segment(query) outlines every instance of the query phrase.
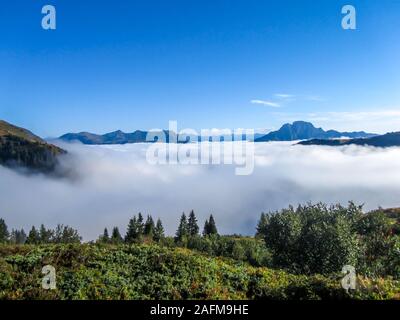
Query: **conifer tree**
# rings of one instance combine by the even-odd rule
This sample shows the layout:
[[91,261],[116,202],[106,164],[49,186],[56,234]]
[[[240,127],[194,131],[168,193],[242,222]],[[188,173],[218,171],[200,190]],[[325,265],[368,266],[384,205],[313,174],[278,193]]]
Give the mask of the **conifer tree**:
[[219,234],[218,233],[215,221],[213,216],[211,213],[209,220],[206,220],[205,223],[203,233],[204,236],[215,235]]
[[188,231],[190,236],[194,236],[198,235],[199,231],[199,227],[197,223],[197,219],[195,215],[193,210],[192,210],[189,215],[188,224]]
[[265,232],[268,222],[268,218],[266,214],[265,213],[261,213],[261,215],[256,228],[256,234],[255,236],[259,238],[265,236]]
[[186,240],[189,234],[188,230],[188,226],[187,219],[185,213],[182,213],[182,215],[180,219],[180,223],[176,232],[175,241],[180,242],[182,242]]
[[0,243],[4,243],[8,242],[10,234],[9,233],[8,228],[4,220],[2,219],[0,219]]
[[151,215],[150,214],[147,218],[146,222],[144,226],[144,235],[150,238],[153,238],[154,234],[155,224],[154,226],[154,221]]
[[218,233],[215,221],[213,216],[211,213],[209,220],[209,235],[217,235]]
[[162,223],[160,219],[158,219],[156,223],[156,225],[154,229],[154,235],[153,237],[154,241],[159,242],[165,236],[164,233],[164,229]]
[[110,241],[109,232],[108,234],[108,230],[109,229],[105,228],[102,236],[101,237],[100,241],[104,243],[109,243]]
[[112,231],[111,242],[111,243],[116,244],[122,243],[123,240],[118,228],[119,227],[114,227]]
[[29,233],[27,238],[26,241],[27,244],[39,244],[40,242],[40,235],[39,233],[33,225],[32,228]]
[[135,216],[131,219],[130,219],[127,230],[127,233],[125,237],[125,242],[129,243],[133,243],[134,241],[138,239],[139,234],[138,233],[138,224],[136,216]]
[[53,231],[49,229],[46,229],[44,225],[43,224],[40,226],[39,233],[40,243],[45,243],[43,244],[49,243],[52,241],[53,233]]

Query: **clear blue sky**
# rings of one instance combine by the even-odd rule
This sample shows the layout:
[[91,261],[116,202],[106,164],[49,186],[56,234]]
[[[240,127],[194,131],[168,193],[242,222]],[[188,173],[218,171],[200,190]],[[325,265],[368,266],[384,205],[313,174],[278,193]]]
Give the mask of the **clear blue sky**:
[[[84,130],[101,133],[119,129],[130,131],[137,129],[166,128],[169,120],[177,120],[180,128],[277,128],[284,122],[298,119],[311,120],[318,125],[346,130],[361,129],[379,132],[400,129],[400,1],[380,0],[345,1],[335,0],[252,1],[188,0],[141,1],[131,0],[96,1],[80,0],[52,0],[40,1],[12,0],[0,4],[0,118],[28,128],[45,137]],[[57,30],[47,32],[41,28],[41,7],[46,4],[55,5],[57,12]],[[357,31],[346,31],[341,28],[341,7],[346,4],[355,5],[357,12]],[[250,103],[254,99],[265,103]]]

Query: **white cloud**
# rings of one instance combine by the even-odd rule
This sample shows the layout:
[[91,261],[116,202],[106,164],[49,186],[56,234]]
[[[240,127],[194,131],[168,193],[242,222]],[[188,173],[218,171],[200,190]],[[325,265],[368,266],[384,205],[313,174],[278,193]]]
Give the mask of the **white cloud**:
[[253,104],[257,104],[271,107],[278,108],[280,107],[280,104],[275,102],[263,100],[251,100],[252,105]]
[[274,95],[275,97],[283,99],[291,99],[295,98],[295,95],[290,94],[286,94],[278,93]]
[[29,229],[32,224],[39,225],[43,223],[53,228],[58,222],[77,227],[86,240],[95,239],[105,227],[118,226],[123,233],[130,217],[139,212],[161,218],[168,233],[174,234],[182,211],[195,210],[201,227],[210,213],[214,214],[219,230],[223,233],[234,233],[253,234],[256,222],[262,211],[277,210],[292,204],[321,201],[332,203],[340,202],[345,204],[349,199],[361,204],[365,203],[366,208],[400,206],[400,148],[381,149],[353,146],[342,147],[298,146],[280,142],[276,143],[257,143],[255,147],[255,172],[249,176],[236,176],[232,165],[207,165],[197,166],[165,165],[153,166],[148,164],[145,157],[147,144],[137,144],[102,146],[62,145],[70,151],[70,157],[65,159],[66,165],[74,167],[78,177],[72,181],[47,178],[43,176],[23,176],[0,166],[0,217],[4,218],[10,227]]

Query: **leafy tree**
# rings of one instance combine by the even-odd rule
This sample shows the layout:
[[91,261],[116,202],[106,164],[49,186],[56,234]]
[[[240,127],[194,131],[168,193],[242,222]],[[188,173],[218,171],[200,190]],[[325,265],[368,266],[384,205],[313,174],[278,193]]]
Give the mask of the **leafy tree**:
[[199,231],[199,227],[197,222],[197,218],[196,217],[193,210],[192,210],[189,215],[188,224],[188,231],[190,236],[194,236],[198,235]]
[[4,220],[2,219],[0,219],[0,243],[4,243],[8,242],[10,234],[9,233],[8,228]]
[[32,228],[30,231],[26,240],[26,244],[39,244],[40,242],[40,235],[39,233],[33,225]]
[[265,243],[272,253],[275,267],[288,269],[295,272],[308,273],[321,273],[325,274],[340,271],[345,264],[356,265],[360,249],[357,235],[354,229],[354,222],[360,214],[361,208],[350,203],[347,208],[339,205],[329,207],[320,203],[315,205],[308,204],[304,206],[299,206],[296,210],[292,207],[270,215],[265,228]]
[[162,223],[160,219],[158,219],[156,223],[156,225],[154,229],[154,235],[153,237],[154,241],[158,242],[165,237],[164,233],[164,229]]
[[111,242],[111,243],[116,244],[122,243],[123,241],[123,239],[119,231],[118,227],[114,227],[112,231]]
[[144,226],[144,235],[152,239],[154,235],[154,232],[155,226],[153,218],[152,219],[151,215],[148,215],[147,218],[146,222]]
[[178,242],[185,242],[187,239],[189,235],[188,224],[187,219],[185,213],[182,213],[180,220],[180,222],[178,228],[176,232],[175,241]]
[[392,261],[396,259],[394,255],[396,244],[396,240],[392,235],[392,226],[391,221],[382,210],[377,210],[366,214],[357,222],[356,229],[361,237],[361,241],[363,248],[363,252],[360,258],[358,269],[369,276],[382,276],[389,273],[393,275],[396,268],[392,268]]

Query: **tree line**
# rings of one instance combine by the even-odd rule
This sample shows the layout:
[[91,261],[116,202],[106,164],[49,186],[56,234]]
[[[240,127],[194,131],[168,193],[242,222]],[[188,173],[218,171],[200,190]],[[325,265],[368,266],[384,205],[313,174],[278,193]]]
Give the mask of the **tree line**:
[[39,244],[62,243],[80,243],[82,239],[77,230],[76,230],[71,227],[66,225],[58,224],[55,229],[48,229],[42,224],[38,230],[34,225],[27,235],[24,229],[13,229],[9,233],[7,225],[4,220],[0,218],[0,243],[23,244]]
[[[104,229],[103,234],[96,240],[101,243],[109,243],[113,244],[126,243],[134,243],[150,241],[160,242],[166,238],[164,228],[161,219],[158,218],[156,223],[151,215],[147,216],[146,221],[141,213],[139,213],[130,219],[127,227],[126,235],[123,237],[120,232],[118,227],[113,227],[110,235],[107,228]],[[185,243],[192,237],[199,236],[199,227],[197,217],[192,209],[187,219],[186,213],[182,213],[174,239],[175,243]],[[205,237],[218,234],[215,220],[212,214],[205,222],[202,234]]]

